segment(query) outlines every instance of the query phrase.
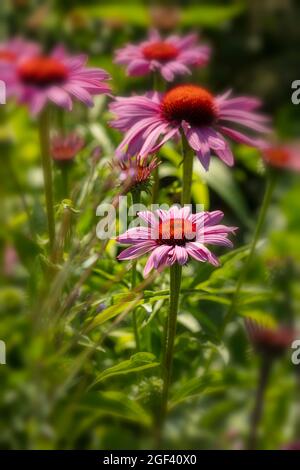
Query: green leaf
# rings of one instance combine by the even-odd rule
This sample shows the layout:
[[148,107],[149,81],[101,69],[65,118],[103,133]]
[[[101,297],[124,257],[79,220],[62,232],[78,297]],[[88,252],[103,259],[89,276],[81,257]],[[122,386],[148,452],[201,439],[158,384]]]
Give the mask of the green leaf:
[[198,204],[203,204],[204,208],[204,210],[208,210],[209,208],[209,191],[207,185],[202,179],[200,179],[198,175],[195,175],[193,179],[192,188],[192,197],[195,203]]
[[85,424],[81,422],[82,428],[89,429],[92,423],[104,416],[115,416],[128,421],[132,421],[147,427],[151,425],[151,418],[138,402],[128,397],[128,394],[116,391],[107,391],[103,392],[89,392],[83,404],[78,408],[84,410],[84,416],[86,416],[86,411],[91,410],[91,417],[86,419]]
[[[151,19],[148,8],[145,6],[133,2],[131,3],[115,4],[80,7],[75,10],[79,14],[100,19],[102,18],[114,20],[128,24],[143,27],[149,26]],[[183,8],[181,16],[181,23],[185,26],[210,26],[219,27],[223,22],[228,21],[241,13],[245,9],[244,4],[223,6],[219,5],[208,5],[194,6]]]
[[[250,228],[252,226],[251,219],[244,195],[234,178],[233,171],[217,158],[211,158],[210,168],[207,173],[195,156],[194,163],[194,173],[192,190],[193,198],[196,194],[196,199],[195,202],[202,204],[207,208],[209,202],[207,190],[205,189],[207,185],[221,197],[232,209],[244,225]],[[180,177],[182,157],[172,145],[165,145],[160,151],[163,156],[171,162],[177,169],[178,178]],[[197,196],[197,191],[201,192]]]
[[178,323],[182,324],[184,326],[189,330],[194,333],[195,333],[199,332],[201,328],[199,323],[196,318],[192,314],[188,313],[183,313],[178,316]]
[[105,370],[97,376],[93,386],[99,383],[108,378],[115,376],[126,375],[132,373],[144,371],[159,366],[159,362],[154,361],[156,359],[153,354],[144,352],[140,352],[135,354],[128,360],[126,360],[116,365]]
[[199,288],[204,289],[208,286],[215,285],[220,281],[231,279],[237,268],[241,260],[242,260],[248,255],[249,251],[249,246],[247,245],[240,248],[231,251],[220,257],[221,266],[216,269],[207,263],[202,266],[200,271],[191,284],[191,288]]
[[[124,301],[117,304],[113,305],[102,311],[102,312],[95,316],[91,323],[89,325],[89,329],[92,329],[108,321],[118,315],[122,313],[127,311],[128,313],[134,308],[142,304],[142,300],[138,299],[130,301]],[[129,295],[123,296],[128,299]]]
[[207,173],[199,162],[195,160],[194,168],[194,172],[199,175],[232,209],[243,224],[247,227],[251,227],[251,219],[244,195],[234,178],[234,175],[231,169],[226,166],[223,162],[216,158],[212,158],[209,171]]
[[176,391],[171,398],[171,408],[188,399],[199,396],[205,391],[208,393],[210,389],[210,391],[214,391],[222,386],[219,375],[215,374],[211,374],[204,377],[195,377],[183,383]]
[[277,326],[277,322],[272,315],[260,310],[245,310],[243,311],[239,311],[240,315],[246,318],[253,320],[259,324],[260,325],[267,328],[274,328]]
[[182,16],[182,24],[189,26],[209,26],[220,27],[224,22],[232,19],[242,13],[246,6],[240,3],[240,4],[221,6],[223,5],[198,5],[192,6],[188,8],[183,9]]

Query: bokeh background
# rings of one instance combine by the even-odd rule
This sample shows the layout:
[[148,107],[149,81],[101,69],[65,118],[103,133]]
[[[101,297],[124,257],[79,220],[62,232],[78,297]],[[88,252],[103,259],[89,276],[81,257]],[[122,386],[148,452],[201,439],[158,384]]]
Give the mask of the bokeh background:
[[[115,261],[117,247],[113,242],[108,245],[102,259],[93,264],[101,247],[99,243],[89,244],[97,222],[94,210],[101,201],[112,199],[117,183],[108,166],[121,136],[106,125],[109,119],[105,99],[99,98],[91,111],[77,105],[73,113],[64,116],[65,126],[84,135],[87,145],[74,164],[71,173],[72,201],[63,204],[60,170],[55,168],[55,193],[58,221],[71,216],[75,228],[55,282],[45,283],[43,274],[48,262],[44,252],[46,223],[36,122],[29,117],[27,110],[10,101],[0,108],[0,189],[2,205],[0,216],[0,339],[6,342],[6,365],[0,365],[0,447],[16,449],[140,449],[153,447],[153,423],[157,414],[160,380],[155,363],[160,354],[163,319],[167,308],[168,277],[164,275],[145,292],[140,315],[143,348],[150,356],[139,357],[136,366],[124,364],[135,352],[129,315],[120,323],[112,323],[125,307],[120,301],[128,290],[126,267]],[[215,271],[206,267],[193,265],[182,284],[186,292],[181,303],[176,348],[171,410],[164,436],[164,448],[209,449],[241,449],[245,447],[261,361],[247,338],[243,320],[246,316],[298,327],[300,292],[300,201],[299,174],[282,170],[269,210],[262,239],[242,294],[241,310],[221,339],[222,321],[251,237],[265,186],[265,170],[260,153],[241,145],[234,145],[236,164],[232,170],[215,161],[208,175],[199,174],[194,183],[193,201],[224,210],[227,222],[240,227],[234,252],[223,256],[223,267]],[[91,64],[105,68],[111,73],[114,95],[143,92],[152,86],[150,78],[128,78],[121,67],[113,64],[113,50],[127,43],[142,40],[152,26],[164,33],[197,31],[213,48],[213,57],[208,67],[195,72],[191,80],[218,92],[231,88],[241,94],[253,94],[263,99],[265,109],[272,117],[277,138],[292,141],[300,138],[300,108],[291,103],[291,82],[299,78],[300,6],[296,0],[141,2],[1,0],[0,9],[0,42],[18,34],[40,42],[47,50],[61,42],[71,51],[88,53]],[[289,349],[285,356],[275,362],[270,377],[259,435],[259,449],[278,449],[300,439],[300,366],[293,366]],[[173,167],[179,156],[171,145],[161,151],[161,201],[175,202],[179,186],[178,174]],[[92,330],[86,329],[86,322],[92,318],[99,322]],[[101,147],[101,158],[90,157],[95,147]],[[100,318],[109,309],[113,320]],[[121,371],[110,368],[122,363]]]

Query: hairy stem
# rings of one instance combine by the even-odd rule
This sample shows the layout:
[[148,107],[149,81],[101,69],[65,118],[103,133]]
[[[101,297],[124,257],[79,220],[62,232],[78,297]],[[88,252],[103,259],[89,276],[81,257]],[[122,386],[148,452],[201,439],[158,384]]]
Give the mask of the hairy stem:
[[248,450],[255,450],[257,443],[257,437],[262,416],[263,412],[265,394],[270,374],[272,363],[272,359],[263,356],[260,367],[259,378],[257,386],[255,401],[254,407],[250,419],[250,429],[247,446]]

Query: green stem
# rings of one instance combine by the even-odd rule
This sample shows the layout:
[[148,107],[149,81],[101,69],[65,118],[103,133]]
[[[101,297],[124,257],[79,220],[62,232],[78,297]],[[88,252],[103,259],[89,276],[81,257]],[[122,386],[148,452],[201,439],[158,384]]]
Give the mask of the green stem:
[[254,234],[253,239],[251,243],[249,254],[241,271],[239,279],[237,283],[235,292],[233,296],[231,304],[227,313],[224,320],[223,330],[222,333],[225,331],[226,325],[230,322],[238,304],[239,296],[242,287],[246,278],[253,259],[257,243],[261,234],[262,229],[265,221],[266,215],[272,196],[276,183],[276,178],[277,174],[274,170],[270,169],[268,171],[265,191],[262,204],[260,210],[258,219]]
[[165,329],[165,340],[162,367],[162,374],[163,384],[162,397],[160,421],[162,427],[167,414],[168,404],[169,389],[171,381],[174,346],[176,331],[177,318],[182,272],[182,266],[175,262],[170,268],[170,295],[169,314],[167,318]]
[[157,92],[161,92],[161,93],[165,92],[166,88],[166,83],[162,78],[159,73],[160,72],[153,72],[153,90]]
[[44,186],[46,203],[46,207],[48,226],[50,254],[53,250],[55,241],[55,228],[54,205],[53,193],[52,180],[52,163],[50,153],[50,132],[49,109],[45,108],[42,112],[39,119],[39,131],[41,152],[43,173],[44,177]]
[[191,200],[192,177],[193,175],[193,163],[194,155],[192,150],[189,146],[187,141],[185,137],[182,138],[183,154],[183,167],[182,184],[181,205],[190,204]]
[[57,107],[57,124],[59,129],[62,136],[65,134],[65,111],[63,108]]
[[62,162],[61,167],[61,171],[62,191],[62,198],[64,199],[68,199],[69,197],[69,166],[70,166],[69,162]]
[[255,402],[253,410],[250,419],[250,433],[249,433],[247,449],[250,450],[255,450],[257,445],[257,437],[261,420],[263,413],[265,393],[266,391],[272,365],[272,361],[271,358],[263,357],[260,367],[259,378],[256,391]]

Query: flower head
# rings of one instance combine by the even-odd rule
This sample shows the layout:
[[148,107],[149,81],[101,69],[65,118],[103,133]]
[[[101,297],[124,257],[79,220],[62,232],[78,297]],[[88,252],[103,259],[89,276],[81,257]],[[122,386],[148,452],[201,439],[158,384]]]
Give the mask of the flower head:
[[58,134],[54,136],[51,140],[51,155],[54,161],[61,164],[68,163],[72,162],[75,157],[84,146],[85,142],[81,136],[74,132],[67,135],[62,135]]
[[266,326],[262,325],[257,322],[250,319],[247,319],[245,323],[247,331],[249,338],[253,345],[256,351],[264,356],[272,358],[276,358],[282,356],[290,346],[295,336],[295,333],[293,329],[283,326],[276,327]]
[[117,161],[117,165],[121,171],[120,175],[120,179],[124,186],[126,193],[135,190],[148,190],[151,182],[151,177],[153,172],[158,166],[160,162],[155,157],[150,159],[138,157],[135,157],[126,162]]
[[[9,40],[5,42],[0,44],[0,61],[1,79],[7,84],[13,75],[16,71],[19,63],[23,60],[30,57],[38,55],[40,52],[40,47],[35,43],[24,39],[20,37],[16,37]],[[13,95],[14,90],[12,86],[10,86],[7,91],[8,95]]]
[[262,146],[263,142],[253,136],[249,136],[243,131],[233,129],[236,125],[251,131],[261,133],[269,131],[267,124],[268,118],[256,112],[261,102],[255,98],[245,97],[230,98],[230,91],[220,96],[215,96],[205,88],[189,84],[176,86],[163,95],[156,93],[125,98],[117,98],[111,105],[111,111],[117,116],[111,125],[125,133],[124,138],[117,150],[118,157],[122,159],[130,158],[134,153],[143,156],[156,152],[166,141],[179,136],[180,131],[184,134],[190,146],[194,150],[205,169],[209,168],[211,156],[211,151],[228,165],[233,165],[234,161],[232,152],[224,136],[228,136],[235,141],[256,147]]
[[263,157],[266,163],[271,166],[290,170],[300,172],[300,143],[292,143],[290,144],[283,144],[273,145],[268,147],[263,150]]
[[228,238],[228,234],[235,232],[236,227],[229,227],[218,224],[223,217],[222,211],[206,212],[191,214],[189,206],[180,209],[174,206],[168,210],[144,211],[138,213],[139,218],[143,221],[147,223],[147,227],[135,227],[130,229],[116,239],[123,244],[130,244],[131,246],[120,253],[117,259],[124,260],[130,260],[151,252],[144,270],[144,276],[147,276],[153,268],[160,270],[167,266],[171,266],[176,262],[182,265],[186,264],[190,256],[191,257],[201,262],[208,262],[215,266],[219,265],[218,258],[204,245],[211,244],[232,247],[232,243]]
[[148,40],[136,45],[130,44],[121,49],[117,50],[115,61],[119,64],[126,65],[128,75],[135,76],[146,75],[153,72],[159,72],[166,81],[173,81],[176,75],[181,75],[190,74],[190,68],[195,66],[199,67],[207,64],[210,57],[210,47],[198,45],[198,35],[192,34],[182,37],[173,35],[163,39],[157,31],[151,31]]
[[37,115],[49,101],[68,110],[72,110],[72,97],[89,106],[93,105],[92,95],[109,93],[110,89],[105,81],[110,78],[108,73],[102,69],[86,67],[87,58],[85,55],[69,56],[63,47],[59,46],[49,55],[37,55],[23,58],[14,70],[11,69],[7,82],[7,89],[13,89],[16,96],[20,102],[28,105],[33,115]]

